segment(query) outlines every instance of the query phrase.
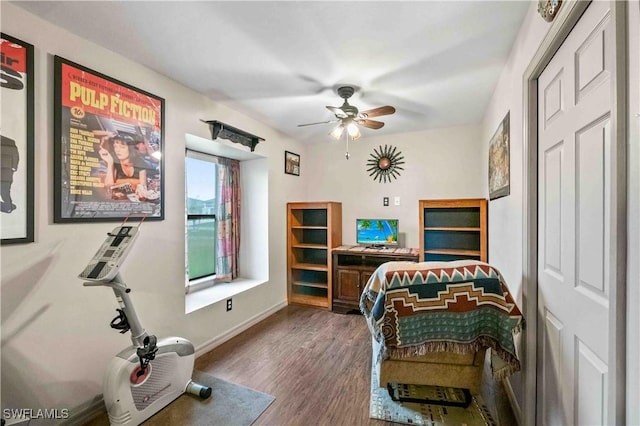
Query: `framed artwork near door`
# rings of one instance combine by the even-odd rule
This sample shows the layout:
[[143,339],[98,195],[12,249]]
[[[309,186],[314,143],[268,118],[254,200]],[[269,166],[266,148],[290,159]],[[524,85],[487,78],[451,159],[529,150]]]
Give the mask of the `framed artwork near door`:
[[3,33],[0,36],[0,48],[2,59],[2,81],[0,93],[2,117],[1,142],[1,164],[0,195],[2,199],[0,211],[0,223],[1,245],[34,242],[34,46]]
[[489,149],[489,195],[491,200],[506,196],[510,194],[510,140],[509,127],[510,111],[506,115],[499,125],[490,142]]

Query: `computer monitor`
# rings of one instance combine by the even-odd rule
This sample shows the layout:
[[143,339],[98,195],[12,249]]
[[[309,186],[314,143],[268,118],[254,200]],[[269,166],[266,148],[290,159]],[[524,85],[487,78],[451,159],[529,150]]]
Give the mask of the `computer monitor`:
[[361,245],[377,247],[398,247],[398,219],[385,219],[375,218],[373,219],[356,219],[356,241],[358,245]]

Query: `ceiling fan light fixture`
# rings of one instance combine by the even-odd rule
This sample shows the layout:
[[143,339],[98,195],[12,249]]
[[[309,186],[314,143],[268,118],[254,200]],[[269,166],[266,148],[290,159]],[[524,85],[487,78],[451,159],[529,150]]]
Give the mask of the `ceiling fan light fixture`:
[[352,140],[356,140],[360,138],[361,136],[360,130],[356,124],[352,122],[347,126],[347,130],[350,137],[351,135]]
[[341,137],[344,129],[344,127],[341,123],[340,125],[336,126],[329,134],[334,138],[339,141]]
[[380,121],[368,119],[371,117],[375,117],[392,114],[396,111],[393,106],[387,105],[360,112],[358,108],[348,103],[348,99],[354,94],[358,87],[354,86],[341,86],[337,87],[337,94],[345,100],[341,107],[329,106],[325,107],[335,115],[335,120],[331,120],[304,124],[299,124],[298,127],[326,123],[339,122],[339,125],[332,129],[329,135],[335,139],[340,140],[346,128],[347,153],[345,157],[349,158],[348,149],[349,138],[353,142],[361,137],[360,127],[364,127],[375,130],[383,127],[384,123]]

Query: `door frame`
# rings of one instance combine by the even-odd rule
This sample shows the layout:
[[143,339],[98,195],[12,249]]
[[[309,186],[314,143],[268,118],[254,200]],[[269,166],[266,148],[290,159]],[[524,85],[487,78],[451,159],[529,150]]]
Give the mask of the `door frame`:
[[[536,424],[537,397],[538,296],[537,257],[538,249],[538,192],[538,137],[537,133],[538,107],[537,91],[539,77],[589,5],[591,1],[565,0],[541,44],[531,60],[523,75],[523,276],[523,307],[527,329],[523,343],[524,365],[524,394],[521,421],[525,424]],[[612,160],[615,168],[615,189],[612,193],[613,205],[618,207],[612,211],[611,235],[617,236],[610,254],[611,266],[609,281],[617,284],[610,289],[610,346],[618,347],[617,358],[609,361],[609,374],[615,377],[616,389],[610,387],[613,377],[609,380],[608,424],[625,424],[625,402],[626,312],[625,303],[627,290],[626,285],[626,177],[626,81],[627,58],[626,39],[626,2],[610,1],[615,57],[611,78],[616,79],[612,95],[611,127],[615,153]]]

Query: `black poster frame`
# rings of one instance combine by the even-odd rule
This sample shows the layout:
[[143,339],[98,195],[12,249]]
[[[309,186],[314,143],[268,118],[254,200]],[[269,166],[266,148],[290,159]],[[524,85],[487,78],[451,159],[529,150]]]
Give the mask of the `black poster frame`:
[[[85,222],[106,222],[121,221],[127,218],[143,218],[147,220],[164,220],[165,158],[165,100],[157,96],[94,70],[55,55],[54,66],[54,223]],[[126,147],[129,154],[127,166],[133,170],[131,177],[125,175],[125,161],[118,159],[115,144]],[[142,152],[136,149],[141,146]]]
[[[24,205],[19,205],[3,200],[2,214],[21,215],[19,222],[25,224],[14,227],[20,229],[16,234],[12,221],[7,217],[2,217],[2,232],[1,245],[30,243],[34,241],[34,92],[34,45],[4,33],[0,33],[2,47],[2,86],[3,98],[9,95],[8,91],[24,90],[25,100],[20,102],[19,109],[23,109],[25,129],[19,133],[24,134],[24,140],[14,140],[13,135],[2,135],[3,143],[3,156],[8,155],[11,150],[17,149],[17,157],[13,162],[16,167],[11,167],[11,178],[6,181],[3,170],[3,186],[8,184],[9,194],[14,181],[24,182]],[[8,114],[16,113],[15,108],[8,112],[3,109],[3,120],[11,121],[19,123],[22,112],[18,110],[16,115],[8,118]],[[20,60],[11,57],[13,49],[25,49],[25,60],[24,67],[20,66]],[[12,145],[5,149],[5,141]],[[3,133],[10,126],[4,126]],[[20,151],[25,158],[20,158]]]

